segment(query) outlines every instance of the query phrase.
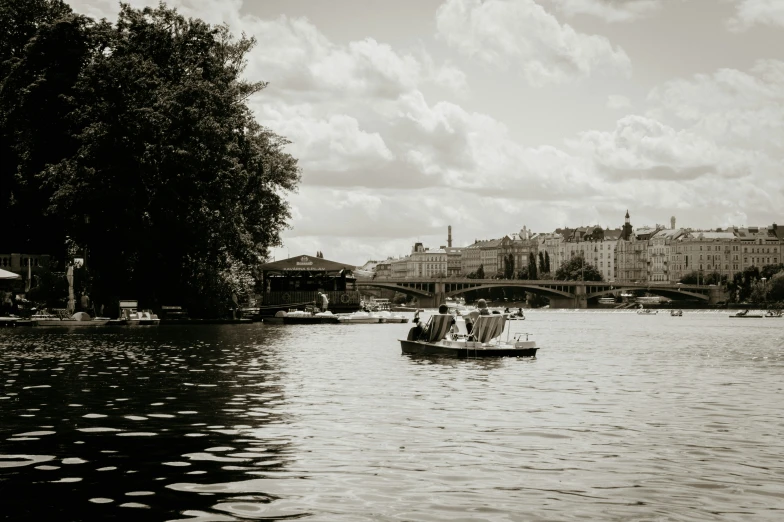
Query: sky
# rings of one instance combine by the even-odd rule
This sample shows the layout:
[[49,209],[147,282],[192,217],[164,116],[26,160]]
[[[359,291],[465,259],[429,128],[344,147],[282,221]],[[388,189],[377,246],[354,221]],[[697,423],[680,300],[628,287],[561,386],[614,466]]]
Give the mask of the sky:
[[[536,232],[588,225],[619,228],[628,208],[633,226],[668,224],[674,215],[678,226],[696,228],[784,224],[784,0],[169,0],[180,13],[254,37],[257,43],[247,57],[246,78],[270,83],[248,102],[258,121],[291,142],[286,149],[299,160],[303,178],[297,192],[289,195],[292,217],[281,247],[271,251],[275,259],[323,253],[325,258],[354,265],[408,254],[416,241],[431,249],[447,245],[447,226],[452,225],[453,247],[518,233],[524,226]],[[115,21],[120,4],[113,0],[67,0],[76,12]],[[156,6],[159,0],[127,0],[133,7]]]

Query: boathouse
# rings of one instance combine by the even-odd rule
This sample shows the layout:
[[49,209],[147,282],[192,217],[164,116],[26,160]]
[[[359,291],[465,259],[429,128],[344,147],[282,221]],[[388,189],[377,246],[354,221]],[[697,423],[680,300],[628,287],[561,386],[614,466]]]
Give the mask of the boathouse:
[[273,315],[277,310],[303,309],[314,304],[320,291],[327,294],[329,301],[329,310],[335,313],[357,311],[360,307],[360,296],[353,273],[355,267],[315,256],[302,255],[282,260],[264,264],[260,268],[264,292],[260,309],[261,315]]

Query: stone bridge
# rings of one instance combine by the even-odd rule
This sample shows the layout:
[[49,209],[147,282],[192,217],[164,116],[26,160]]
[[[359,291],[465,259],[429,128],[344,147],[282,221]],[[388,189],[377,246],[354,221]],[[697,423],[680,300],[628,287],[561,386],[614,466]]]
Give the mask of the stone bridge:
[[371,287],[392,290],[417,297],[421,307],[435,307],[444,302],[446,298],[459,295],[469,291],[493,288],[518,288],[528,292],[546,297],[550,300],[550,308],[587,308],[588,300],[631,290],[643,290],[649,293],[675,300],[697,300],[709,304],[716,304],[727,299],[724,288],[719,286],[692,285],[663,283],[620,283],[542,280],[473,279],[463,278],[413,278],[399,279],[386,278],[369,280],[357,280],[358,289]]

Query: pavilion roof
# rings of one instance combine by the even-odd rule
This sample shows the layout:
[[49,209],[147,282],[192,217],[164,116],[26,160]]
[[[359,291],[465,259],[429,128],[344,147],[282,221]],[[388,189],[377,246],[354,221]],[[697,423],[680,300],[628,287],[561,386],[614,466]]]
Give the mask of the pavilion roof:
[[264,264],[259,268],[265,272],[273,271],[290,272],[296,272],[301,271],[336,273],[342,270],[351,271],[356,270],[355,266],[328,260],[314,256],[301,255],[282,260]]

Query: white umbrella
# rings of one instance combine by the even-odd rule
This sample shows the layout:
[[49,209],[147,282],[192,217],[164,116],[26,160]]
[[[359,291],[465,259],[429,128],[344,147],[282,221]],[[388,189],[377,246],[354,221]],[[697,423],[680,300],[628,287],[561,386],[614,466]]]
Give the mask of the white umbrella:
[[0,280],[10,280],[19,279],[22,277],[21,276],[15,273],[0,269]]

